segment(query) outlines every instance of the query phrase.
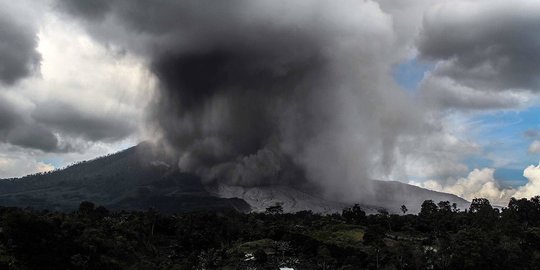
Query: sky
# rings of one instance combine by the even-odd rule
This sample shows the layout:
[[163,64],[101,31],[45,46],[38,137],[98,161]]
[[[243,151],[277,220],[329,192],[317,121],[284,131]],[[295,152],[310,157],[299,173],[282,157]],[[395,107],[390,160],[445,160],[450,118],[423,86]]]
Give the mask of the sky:
[[76,162],[116,152],[144,141],[162,141],[179,156],[179,169],[197,172],[210,182],[219,179],[237,185],[251,185],[296,180],[297,174],[286,172],[290,164],[300,167],[311,181],[321,186],[333,196],[356,196],[367,178],[399,181],[468,198],[485,197],[502,205],[512,196],[540,195],[540,32],[540,2],[531,0],[444,0],[440,1],[348,0],[333,4],[320,0],[304,0],[296,2],[259,0],[250,2],[239,0],[213,5],[205,1],[89,1],[76,0],[16,1],[0,0],[0,178],[10,178],[62,168]]

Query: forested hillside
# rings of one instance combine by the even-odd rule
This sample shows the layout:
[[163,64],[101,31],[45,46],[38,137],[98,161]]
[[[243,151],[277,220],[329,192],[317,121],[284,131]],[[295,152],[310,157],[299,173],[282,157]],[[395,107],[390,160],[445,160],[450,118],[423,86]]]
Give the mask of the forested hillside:
[[142,210],[151,207],[157,208],[164,212],[180,212],[206,209],[207,210],[232,209],[240,211],[250,211],[250,206],[241,199],[232,198],[228,199],[220,198],[208,193],[198,177],[192,174],[181,173],[176,169],[170,168],[165,157],[156,153],[148,143],[142,143],[136,146],[117,153],[74,164],[64,169],[26,176],[21,178],[0,180],[0,205],[64,211],[75,211],[81,201],[91,201],[112,209]]
[[233,211],[184,213],[168,215],[152,210],[141,212],[113,212],[89,202],[81,203],[78,210],[69,214],[16,208],[0,208],[0,269],[278,269],[284,267],[301,269],[540,269],[540,198],[536,197],[531,199],[511,200],[506,208],[496,210],[486,199],[475,199],[469,209],[461,210],[447,202],[424,201],[418,215],[407,214],[407,208],[403,207],[403,215],[388,214],[384,209],[373,215],[368,215],[358,206],[345,209],[341,214],[321,215],[306,211],[285,215],[279,205],[268,208],[266,212],[245,214]]

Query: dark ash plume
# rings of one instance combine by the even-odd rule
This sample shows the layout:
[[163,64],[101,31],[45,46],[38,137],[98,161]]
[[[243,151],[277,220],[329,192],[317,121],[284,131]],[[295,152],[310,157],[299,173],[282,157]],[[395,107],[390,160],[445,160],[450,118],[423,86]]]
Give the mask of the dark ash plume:
[[287,48],[279,47],[275,49],[253,47],[219,48],[201,52],[192,52],[176,55],[163,55],[155,59],[152,68],[162,84],[161,96],[155,110],[155,115],[166,139],[175,149],[179,149],[181,154],[179,164],[181,169],[202,174],[208,180],[226,181],[232,184],[249,185],[267,184],[285,181],[291,182],[304,180],[298,169],[291,171],[293,159],[289,153],[285,153],[280,144],[284,139],[285,133],[282,119],[286,110],[298,106],[290,115],[306,121],[310,121],[302,110],[306,106],[300,98],[317,89],[317,73],[322,75],[323,59],[305,44],[303,52],[288,55]]
[[393,32],[391,21],[375,2],[350,0],[337,3],[328,1],[261,1],[257,0],[215,1],[99,1],[99,5],[88,6],[86,1],[59,0],[59,7],[80,18],[92,36],[146,58],[152,71],[160,83],[159,92],[150,114],[151,124],[160,130],[164,140],[178,156],[178,163],[181,170],[199,173],[208,182],[247,186],[273,184],[303,185],[308,182],[322,188],[332,196],[349,199],[365,192],[367,179],[375,172],[390,172],[393,168],[397,139],[401,135],[414,133],[418,127],[416,111],[403,93],[393,85],[389,72],[392,60]]

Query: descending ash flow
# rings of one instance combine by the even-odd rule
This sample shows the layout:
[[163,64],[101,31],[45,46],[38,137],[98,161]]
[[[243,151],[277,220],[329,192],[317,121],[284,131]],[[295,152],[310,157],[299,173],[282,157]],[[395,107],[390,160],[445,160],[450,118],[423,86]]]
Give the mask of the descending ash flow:
[[95,37],[147,58],[152,72],[159,80],[160,88],[150,115],[152,125],[160,130],[164,140],[177,154],[180,170],[198,173],[206,182],[245,186],[280,184],[303,186],[309,183],[324,190],[327,196],[351,199],[366,191],[369,178],[374,171],[392,171],[399,136],[412,133],[417,128],[416,111],[403,93],[393,86],[389,77],[390,53],[394,40],[391,20],[374,2],[349,0],[337,2],[323,1],[279,1],[242,0],[218,2],[212,1],[96,1],[89,5],[87,1],[59,0],[59,6],[71,14],[80,18]]

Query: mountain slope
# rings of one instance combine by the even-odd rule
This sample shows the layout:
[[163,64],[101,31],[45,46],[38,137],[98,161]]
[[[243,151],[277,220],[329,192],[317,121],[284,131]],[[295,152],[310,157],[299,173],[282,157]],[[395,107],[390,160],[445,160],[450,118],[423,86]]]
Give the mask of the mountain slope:
[[235,209],[241,211],[250,211],[249,205],[240,199],[226,199],[213,196],[207,192],[197,177],[187,174],[182,174],[175,170],[171,170],[159,156],[154,153],[149,145],[143,143],[115,154],[76,164],[65,169],[43,174],[31,175],[16,179],[0,180],[0,205],[8,206],[31,207],[39,209],[70,210],[76,209],[81,201],[87,200],[114,209],[146,209],[150,207],[154,207],[166,212],[187,211],[202,209]]
[[267,207],[280,203],[285,211],[290,212],[305,210],[310,210],[321,213],[330,213],[339,212],[344,208],[358,202],[367,213],[375,213],[380,209],[385,209],[393,213],[402,213],[400,208],[403,204],[407,207],[410,213],[416,213],[420,211],[420,207],[424,200],[432,200],[436,203],[440,201],[448,201],[452,203],[456,203],[459,208],[463,209],[468,208],[469,202],[459,197],[452,194],[438,192],[399,182],[393,181],[384,181],[374,180],[367,183],[371,190],[364,195],[358,197],[356,201],[341,202],[326,199],[322,196],[282,185],[277,185],[254,187],[245,187],[220,185],[212,189],[215,194],[224,198],[240,198],[249,203],[254,211],[264,211]]
[[310,210],[319,213],[328,213],[339,212],[350,205],[343,203],[326,200],[321,197],[289,187],[281,185],[277,185],[257,187],[247,187],[220,185],[213,189],[216,195],[225,198],[240,198],[247,202],[252,207],[253,211],[263,212],[268,207],[279,203],[285,212],[293,212],[305,210]]
[[456,203],[459,208],[463,209],[468,208],[470,203],[462,198],[452,194],[434,191],[426,189],[400,182],[394,181],[387,181],[375,180],[372,182],[370,195],[361,200],[366,203],[372,202],[376,202],[377,206],[386,208],[391,211],[396,213],[400,211],[400,206],[405,205],[411,213],[416,213],[420,211],[420,205],[426,200],[432,200],[436,203],[443,201],[448,201],[452,203]]
[[372,191],[352,202],[339,202],[326,199],[323,196],[283,185],[252,187],[229,186],[225,185],[204,186],[197,176],[180,172],[167,164],[174,164],[152,150],[150,145],[143,143],[139,145],[111,155],[80,163],[64,169],[44,174],[32,175],[16,179],[0,180],[0,205],[8,206],[31,207],[39,209],[70,210],[76,209],[81,201],[87,200],[114,209],[146,209],[152,207],[165,212],[179,212],[203,209],[235,209],[241,211],[263,211],[269,206],[279,203],[283,205],[285,211],[290,212],[305,210],[324,213],[336,212],[353,203],[360,203],[367,212],[374,212],[383,207],[392,212],[398,212],[401,205],[406,205],[411,212],[418,212],[423,200],[445,201],[456,202],[460,208],[467,207],[468,203],[459,197],[449,194],[437,192],[398,182],[384,181],[370,181]]

